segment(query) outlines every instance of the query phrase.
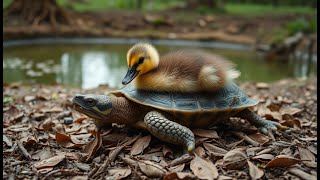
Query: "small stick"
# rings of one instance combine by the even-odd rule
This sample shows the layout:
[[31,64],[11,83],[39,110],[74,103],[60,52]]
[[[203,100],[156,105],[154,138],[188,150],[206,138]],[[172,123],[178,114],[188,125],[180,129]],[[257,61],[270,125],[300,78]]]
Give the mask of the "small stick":
[[31,156],[28,152],[24,147],[22,143],[18,140],[17,143],[18,147],[26,159],[27,158],[29,160],[31,160]]
[[232,134],[242,139],[245,139],[243,140],[254,146],[259,146],[259,143],[256,142],[246,135],[245,133],[236,131],[230,131]]

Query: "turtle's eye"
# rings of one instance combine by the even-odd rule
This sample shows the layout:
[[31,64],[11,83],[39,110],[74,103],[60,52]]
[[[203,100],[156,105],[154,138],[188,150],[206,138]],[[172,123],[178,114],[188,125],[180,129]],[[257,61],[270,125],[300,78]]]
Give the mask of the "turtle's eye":
[[96,102],[93,98],[89,98],[85,101],[89,104],[88,105],[92,106],[95,105]]
[[140,57],[139,60],[139,62],[137,63],[142,64],[145,58],[144,57]]

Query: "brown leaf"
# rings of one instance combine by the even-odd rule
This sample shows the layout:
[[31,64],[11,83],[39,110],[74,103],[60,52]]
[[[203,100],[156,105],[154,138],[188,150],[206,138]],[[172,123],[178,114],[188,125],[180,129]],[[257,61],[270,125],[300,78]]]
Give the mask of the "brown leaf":
[[169,168],[169,171],[172,172],[179,172],[183,171],[183,170],[185,166],[185,164],[179,164],[181,165],[174,166]]
[[93,141],[92,141],[85,146],[83,150],[84,153],[88,154],[87,158],[85,160],[86,163],[98,150],[101,146],[102,144],[102,140],[101,135],[100,133],[96,133],[96,135]]
[[314,154],[317,155],[317,149],[313,146],[307,146],[307,149]]
[[196,178],[193,174],[185,172],[171,172],[173,173],[166,174],[163,178],[163,180],[185,180],[196,179]]
[[148,161],[138,160],[138,165],[142,172],[148,176],[149,177],[162,177],[167,171],[162,167],[161,166],[154,163],[150,161]]
[[290,173],[295,175],[301,178],[301,179],[308,180],[316,180],[317,178],[316,176],[309,174],[301,170],[296,167],[292,167],[294,168],[289,168],[288,170]]
[[46,147],[46,148],[42,150],[37,153],[32,155],[32,159],[37,160],[44,160],[54,156],[53,151],[52,153],[49,147]]
[[235,149],[234,149],[225,154],[225,156],[223,158],[223,166],[224,166],[228,169],[235,170],[244,168],[244,164],[245,165],[247,161],[246,162],[247,157],[246,155],[241,148],[237,148]]
[[80,130],[81,128],[81,124],[79,123],[72,123],[70,128],[70,126],[67,127],[69,128],[65,128],[65,132],[68,133],[76,132]]
[[34,166],[36,169],[40,169],[50,167],[52,167],[56,165],[61,162],[61,161],[65,159],[65,154],[61,155],[58,155],[51,157],[47,159],[41,160],[43,161],[37,162],[35,163]]
[[200,137],[213,138],[219,138],[219,137],[216,131],[214,130],[197,129],[193,129],[192,132],[196,135]]
[[40,112],[45,113],[49,113],[62,112],[63,110],[63,108],[56,106],[55,106],[51,108],[42,108],[41,107]]
[[247,148],[246,151],[247,156],[251,157],[252,156],[256,155],[257,153],[257,151],[259,151],[263,149],[262,147],[250,147],[252,148]]
[[58,132],[56,132],[55,138],[58,144],[64,147],[69,148],[77,148],[83,146],[80,144],[74,144],[71,139],[70,135],[68,135]]
[[27,102],[35,100],[37,98],[34,96],[25,96],[24,99],[25,102]]
[[70,136],[71,141],[75,144],[87,144],[89,142],[89,138],[93,135],[89,133],[87,134],[71,135]]
[[259,89],[268,89],[269,88],[269,84],[262,82],[257,82],[256,84],[256,88]]
[[10,147],[14,144],[12,142],[4,133],[3,136],[3,142],[4,142]]
[[273,151],[273,149],[272,148],[269,148],[262,150],[255,155],[259,155],[269,153]]
[[309,167],[313,168],[317,167],[317,165],[315,161],[316,159],[313,153],[309,151],[310,150],[304,148],[298,147],[300,158],[302,160],[309,160],[307,161],[303,161],[304,164]]
[[8,110],[4,113],[4,119],[7,119],[9,121],[16,121],[21,119],[24,115],[24,113],[20,111],[17,107],[12,105],[13,106],[10,106]]
[[294,118],[294,119],[287,120],[281,123],[280,124],[284,126],[296,128],[294,129],[302,129],[301,125],[301,121],[300,123],[299,119]]
[[248,135],[248,137],[255,141],[256,142],[257,142],[261,145],[263,145],[271,140],[269,137],[263,134],[259,133],[255,133],[255,134]]
[[219,177],[218,171],[215,165],[210,161],[206,159],[202,158],[195,154],[195,155],[194,159],[190,162],[190,168],[195,175],[200,179],[215,179]]
[[140,135],[136,136],[133,138],[128,139],[130,140],[126,140],[119,146],[118,146],[110,152],[108,156],[111,161],[114,161],[123,148],[126,147],[126,146],[131,144],[137,140],[140,136]]
[[317,141],[317,137],[307,137],[303,138],[298,138],[299,140],[306,141]]
[[206,153],[203,147],[201,146],[199,146],[195,148],[194,153],[196,154],[200,157],[205,157],[206,155]]
[[178,164],[186,163],[192,160],[192,156],[189,155],[189,154],[185,154],[181,156],[182,157],[177,158],[170,162],[170,167],[173,166],[180,165]]
[[205,148],[205,149],[209,151],[209,153],[214,155],[215,156],[219,156],[223,157],[228,151],[224,149],[208,143],[203,143],[203,145]]
[[298,163],[302,161],[301,160],[294,158],[290,156],[284,155],[278,155],[277,157],[266,164],[265,168],[283,167],[288,167]]
[[131,169],[129,168],[116,168],[112,169],[108,169],[108,173],[113,176],[114,179],[119,180],[117,179],[122,179],[128,177],[131,173]]
[[123,157],[122,159],[124,163],[130,166],[138,166],[137,162],[134,160],[128,157]]
[[280,113],[280,114],[284,115],[285,114],[294,115],[302,111],[304,109],[300,109],[292,107],[286,107],[282,106],[279,111]]
[[130,156],[136,155],[142,153],[144,149],[148,147],[151,140],[151,136],[149,135],[142,137],[137,140],[133,145],[131,150],[130,151]]
[[167,146],[168,145],[163,145],[162,151],[164,156],[164,157],[168,157],[172,159],[173,157],[173,153],[172,149]]
[[42,122],[38,125],[37,129],[41,130],[48,131],[52,129],[52,127],[56,126],[55,125],[52,121],[51,118],[48,118]]
[[274,157],[272,154],[262,154],[260,155],[259,155],[252,157],[252,159],[259,160],[263,162],[267,162],[275,158]]
[[253,164],[253,163],[248,160],[249,172],[251,179],[255,180],[260,178],[264,175],[264,171],[260,168],[259,168]]

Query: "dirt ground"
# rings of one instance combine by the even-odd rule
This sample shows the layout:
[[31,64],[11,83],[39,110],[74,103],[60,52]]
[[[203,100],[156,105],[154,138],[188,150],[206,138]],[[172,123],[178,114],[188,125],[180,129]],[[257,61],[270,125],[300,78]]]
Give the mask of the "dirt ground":
[[246,82],[239,86],[251,97],[260,101],[259,105],[255,106],[253,110],[264,117],[290,127],[290,129],[283,131],[278,131],[274,134],[275,140],[261,134],[252,126],[243,120],[231,118],[226,124],[230,125],[229,129],[219,127],[213,130],[193,129],[196,139],[196,148],[193,154],[183,154],[182,147],[162,142],[148,133],[133,130],[129,128],[117,126],[104,130],[100,137],[95,134],[93,120],[75,111],[70,106],[72,97],[77,93],[92,93],[101,94],[107,92],[110,88],[102,87],[91,90],[83,90],[58,86],[47,86],[43,85],[25,86],[17,84],[3,84],[3,113],[3,179],[10,179],[94,179],[239,179],[307,179],[305,180],[316,179],[317,155],[317,78],[315,77],[307,81],[301,81],[286,79],[271,84]]
[[215,40],[238,43],[249,44],[253,44],[257,41],[267,43],[271,41],[273,35],[267,35],[274,29],[285,27],[286,23],[297,18],[297,15],[268,15],[256,17],[249,17],[226,15],[201,15],[193,13],[186,13],[186,11],[168,10],[169,11],[148,13],[128,11],[89,12],[78,13],[70,12],[69,15],[72,20],[72,24],[68,25],[62,22],[54,27],[46,20],[40,22],[33,26],[19,15],[10,14],[3,17],[4,27],[3,37],[5,40],[12,39],[30,38],[37,37],[54,37],[58,36],[67,37],[75,37],[79,36],[94,37],[123,37],[146,38],[178,39],[199,40]]

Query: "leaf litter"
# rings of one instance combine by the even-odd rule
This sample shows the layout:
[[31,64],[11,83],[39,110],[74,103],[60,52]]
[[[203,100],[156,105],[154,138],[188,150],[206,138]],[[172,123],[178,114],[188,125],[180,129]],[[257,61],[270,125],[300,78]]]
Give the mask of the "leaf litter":
[[182,147],[162,142],[147,132],[141,131],[131,132],[125,127],[108,127],[100,133],[95,133],[95,126],[93,120],[74,110],[70,107],[70,100],[76,93],[94,93],[98,94],[111,90],[105,87],[88,90],[70,89],[58,85],[52,86],[36,85],[28,86],[4,84],[3,97],[10,100],[4,101],[3,134],[3,178],[31,179],[36,178],[45,179],[99,179],[103,177],[117,179],[238,179],[259,179],[263,178],[278,179],[288,179],[293,177],[303,179],[316,179],[317,157],[317,112],[316,79],[311,79],[302,83],[295,80],[286,79],[273,83],[244,83],[240,85],[251,97],[260,100],[260,104],[251,109],[267,119],[278,122],[291,128],[283,131],[275,131],[273,140],[259,132],[249,124],[240,119],[231,119],[226,123],[234,128],[230,130],[217,128],[213,130],[203,129],[193,129],[196,139],[196,147],[194,153],[186,154]]

